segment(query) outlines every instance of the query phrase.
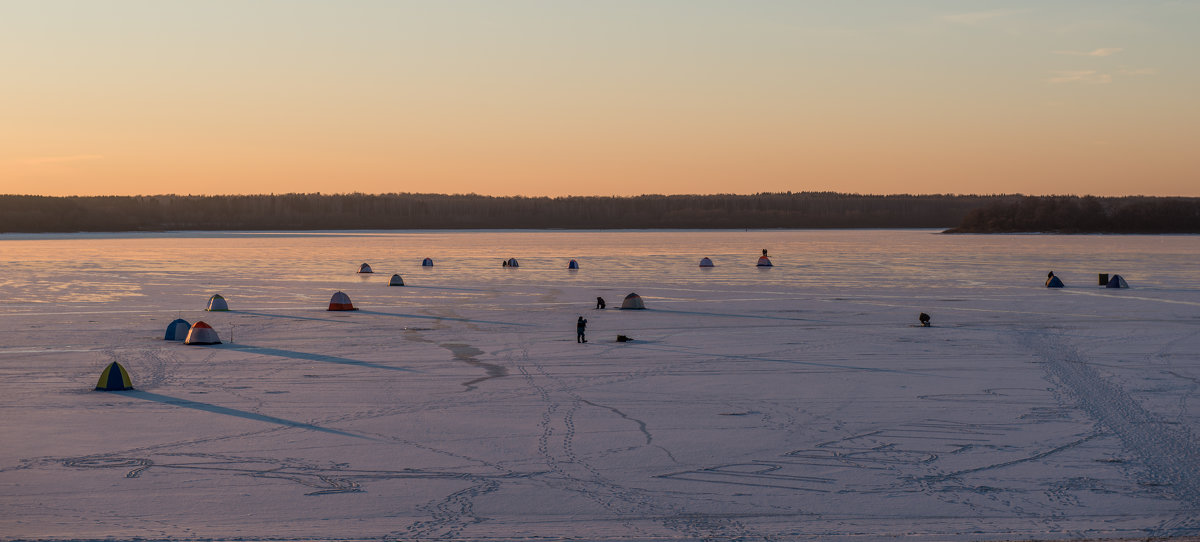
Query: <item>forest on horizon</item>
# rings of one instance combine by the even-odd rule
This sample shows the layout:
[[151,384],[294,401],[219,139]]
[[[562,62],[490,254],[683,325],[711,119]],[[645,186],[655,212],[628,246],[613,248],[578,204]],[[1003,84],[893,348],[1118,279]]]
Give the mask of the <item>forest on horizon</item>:
[[0,233],[219,230],[499,229],[698,229],[787,228],[800,229],[863,228],[950,228],[956,233],[1033,232],[1200,233],[1200,198],[985,195],[864,195],[827,192],[791,192],[747,195],[678,195],[537,197],[423,194],[304,194],[195,196],[187,195],[50,197],[0,194]]

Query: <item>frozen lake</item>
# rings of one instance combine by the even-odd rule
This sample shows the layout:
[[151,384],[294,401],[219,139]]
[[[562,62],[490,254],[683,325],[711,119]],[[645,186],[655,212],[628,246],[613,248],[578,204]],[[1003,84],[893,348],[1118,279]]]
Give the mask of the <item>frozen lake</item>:
[[[1191,406],[1200,386],[1200,236],[949,236],[930,231],[553,231],[549,232],[296,232],[30,235],[0,235],[0,373],[6,382],[0,419],[0,538],[222,540],[390,538],[644,540],[680,539],[985,540],[1200,536],[1200,411]],[[192,347],[160,338],[174,318],[211,323],[226,344]],[[93,392],[100,371],[113,360],[129,369],[136,392]],[[326,312],[329,297],[338,289],[350,295],[358,312]],[[1096,273],[1120,273],[1131,289],[1098,288]],[[630,291],[643,296],[647,311],[614,311]],[[204,313],[206,299],[217,292],[229,300],[231,312]],[[588,344],[575,343],[576,317],[588,318]],[[1041,287],[1050,269],[1068,284],[1062,291]],[[764,247],[776,266],[754,267]],[[408,287],[387,287],[392,273],[401,273]],[[932,314],[933,328],[918,327],[918,312]],[[500,267],[509,256],[521,261],[518,270]],[[607,299],[609,310],[593,310],[597,295]],[[366,261],[376,274],[354,273]],[[706,255],[717,267],[697,268]]]

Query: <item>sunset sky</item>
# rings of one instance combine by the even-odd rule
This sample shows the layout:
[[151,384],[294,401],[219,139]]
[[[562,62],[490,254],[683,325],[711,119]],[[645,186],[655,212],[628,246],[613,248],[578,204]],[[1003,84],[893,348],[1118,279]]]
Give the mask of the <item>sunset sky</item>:
[[1200,1],[707,1],[185,1],[0,0],[0,193],[62,195],[402,192],[474,193],[500,195],[604,195],[826,191],[866,193],[968,193],[1200,195]]

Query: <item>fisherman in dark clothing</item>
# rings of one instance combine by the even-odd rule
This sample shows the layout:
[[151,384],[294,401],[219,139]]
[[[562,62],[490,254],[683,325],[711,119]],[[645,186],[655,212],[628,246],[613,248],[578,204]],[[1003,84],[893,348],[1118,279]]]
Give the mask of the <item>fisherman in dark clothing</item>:
[[605,300],[601,297],[597,297],[596,300],[596,309],[605,309],[606,305]]
[[588,321],[581,316],[577,319],[577,343],[586,343],[587,341],[585,337],[585,328]]

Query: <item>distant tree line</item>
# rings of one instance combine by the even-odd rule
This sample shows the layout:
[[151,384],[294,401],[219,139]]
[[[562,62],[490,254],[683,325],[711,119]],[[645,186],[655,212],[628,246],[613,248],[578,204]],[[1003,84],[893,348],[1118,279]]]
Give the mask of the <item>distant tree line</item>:
[[1087,196],[1027,196],[994,201],[968,213],[958,227],[951,229],[946,233],[1000,233],[1023,232],[1089,233],[1200,233],[1200,198],[1144,197],[1140,196],[1107,198]]
[[958,225],[971,210],[1012,196],[906,195],[859,195],[825,192],[747,194],[743,195],[649,195],[630,197],[497,197],[476,195],[400,194],[301,194],[217,196],[187,196],[173,195],[85,197],[0,196],[0,232],[158,231],[177,230],[438,229],[489,229],[756,228],[943,228]]

